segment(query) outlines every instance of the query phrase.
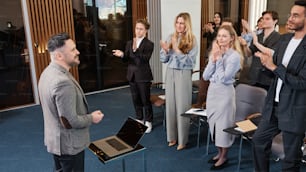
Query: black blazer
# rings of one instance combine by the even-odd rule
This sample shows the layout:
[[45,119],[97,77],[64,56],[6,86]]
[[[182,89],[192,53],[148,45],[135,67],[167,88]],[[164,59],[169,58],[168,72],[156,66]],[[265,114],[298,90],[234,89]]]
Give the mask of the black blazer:
[[[266,69],[261,63],[259,58],[255,56],[254,55],[255,51],[256,52],[260,50],[251,42],[250,49],[251,50],[253,55],[252,60],[252,65],[251,63],[249,74],[250,80],[250,84],[254,84],[259,83],[263,85],[270,85],[272,80],[274,77],[273,73],[269,70]],[[264,42],[264,33],[262,33],[257,36],[258,38],[258,42],[262,44],[266,47],[271,48],[275,48],[276,44],[277,45],[280,38],[281,37],[279,33],[275,31],[273,31],[266,39]]]
[[270,120],[273,108],[273,104],[275,95],[275,91],[277,83],[277,79],[281,78],[283,82],[283,85],[280,91],[280,93],[277,116],[278,118],[279,129],[286,131],[291,132],[302,134],[306,131],[306,35],[295,51],[287,67],[282,65],[282,60],[288,44],[294,34],[286,34],[281,36],[278,47],[275,52],[274,58],[274,62],[278,67],[273,71],[276,77],[274,78],[267,96],[265,105],[263,109],[263,119]]
[[154,43],[149,40],[145,37],[140,44],[138,49],[134,52],[132,47],[133,45],[133,40],[128,41],[126,45],[123,61],[128,62],[127,77],[128,81],[143,82],[151,82],[152,79],[153,81],[153,77],[149,62],[154,48]]

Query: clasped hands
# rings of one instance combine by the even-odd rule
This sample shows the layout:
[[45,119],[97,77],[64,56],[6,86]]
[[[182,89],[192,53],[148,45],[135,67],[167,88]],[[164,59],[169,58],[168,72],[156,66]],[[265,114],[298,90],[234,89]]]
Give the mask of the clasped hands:
[[91,113],[92,117],[92,122],[94,123],[98,123],[103,119],[104,115],[100,110],[97,110]]
[[216,40],[214,42],[213,40],[211,53],[210,58],[210,60],[214,63],[221,58],[222,58],[222,56],[225,52],[226,51],[224,47],[220,46]]

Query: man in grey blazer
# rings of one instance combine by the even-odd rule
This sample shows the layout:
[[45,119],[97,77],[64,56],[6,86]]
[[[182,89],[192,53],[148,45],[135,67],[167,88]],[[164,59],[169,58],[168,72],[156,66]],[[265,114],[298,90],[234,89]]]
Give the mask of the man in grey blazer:
[[82,89],[78,83],[74,78],[69,71],[71,67],[79,65],[79,53],[74,42],[67,33],[61,33],[51,37],[48,42],[48,49],[51,58],[51,62],[43,72],[40,77],[38,86],[40,99],[44,117],[44,142],[47,147],[47,151],[53,155],[54,163],[54,171],[67,172],[84,172],[84,149],[88,146],[90,141],[89,130],[89,126],[93,123],[99,123],[102,119],[104,115],[99,109],[91,113],[88,110],[88,105]]
[[271,146],[273,137],[282,131],[283,135],[283,141],[285,157],[282,162],[282,171],[299,171],[302,154],[301,148],[306,129],[306,35],[306,0],[301,1],[296,1],[291,10],[287,23],[290,29],[294,30],[295,33],[286,34],[281,36],[278,47],[275,50],[273,60],[271,56],[261,53],[256,53],[264,66],[275,74],[275,77],[270,87],[262,114],[262,119],[253,137],[253,148],[255,171],[260,172],[264,172],[269,171],[269,156],[271,152]]

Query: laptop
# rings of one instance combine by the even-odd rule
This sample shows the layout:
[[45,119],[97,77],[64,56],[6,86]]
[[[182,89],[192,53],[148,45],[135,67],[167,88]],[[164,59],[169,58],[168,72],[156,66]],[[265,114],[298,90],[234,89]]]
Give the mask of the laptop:
[[141,139],[145,133],[145,132],[147,128],[148,127],[141,123],[130,117],[129,116],[117,134],[112,136],[107,137],[93,142],[89,145],[89,149],[93,151],[96,155],[98,151],[98,153],[101,157],[102,155],[107,158],[111,158],[125,153],[133,150],[138,144]]

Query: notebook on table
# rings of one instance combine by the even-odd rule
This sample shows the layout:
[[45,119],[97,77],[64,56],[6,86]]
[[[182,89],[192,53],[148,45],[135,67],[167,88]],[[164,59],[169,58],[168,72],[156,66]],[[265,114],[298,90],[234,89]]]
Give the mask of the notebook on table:
[[144,135],[147,128],[148,127],[143,124],[138,122],[134,119],[130,117],[129,116],[116,135],[110,136],[93,142],[89,145],[89,149],[95,153],[97,155],[102,156],[109,159],[125,153],[131,151],[136,148],[136,147],[143,136]]
[[251,120],[247,119],[248,120],[244,120],[242,121],[236,122],[236,125],[239,126],[234,129],[244,133],[247,132],[253,131],[257,129],[257,127]]

